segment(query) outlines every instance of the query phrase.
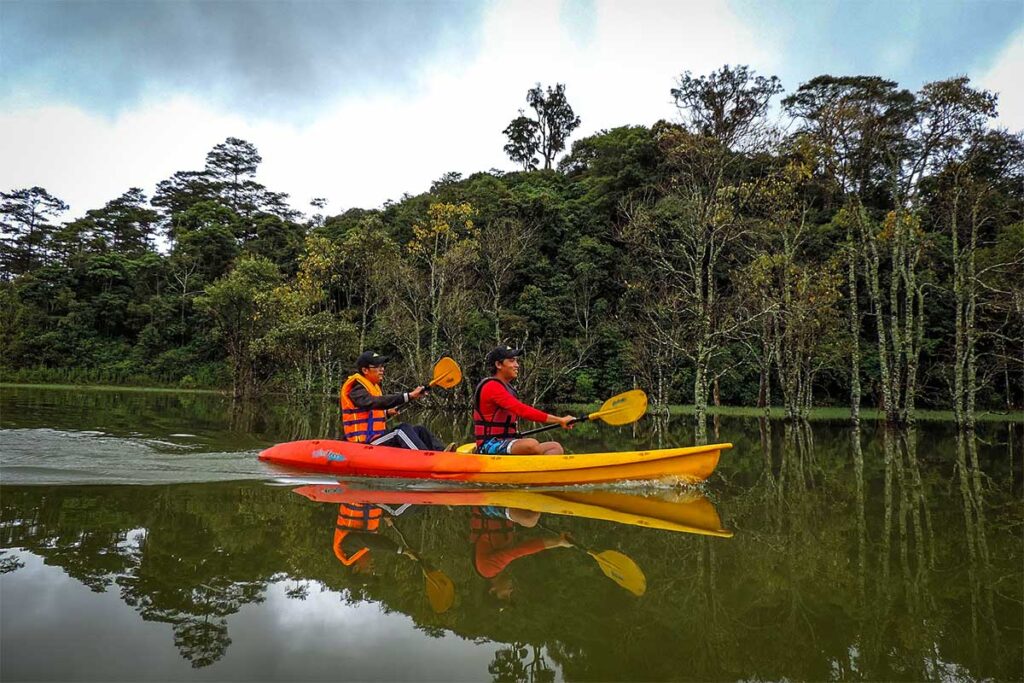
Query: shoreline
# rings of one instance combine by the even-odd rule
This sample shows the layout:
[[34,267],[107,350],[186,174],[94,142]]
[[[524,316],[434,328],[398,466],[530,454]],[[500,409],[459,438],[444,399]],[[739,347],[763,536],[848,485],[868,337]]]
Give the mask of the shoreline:
[[[220,396],[230,400],[230,392],[222,389],[192,389],[168,387],[151,387],[86,384],[57,384],[0,382],[0,389],[82,390],[114,392],[203,394]],[[744,406],[708,406],[707,416],[748,417],[763,417],[765,412],[763,408]],[[849,421],[849,409],[844,407],[814,407],[807,419],[811,421]],[[1024,411],[995,412],[991,411],[978,411],[976,422],[995,422],[1024,423]],[[954,422],[953,411],[922,409],[917,411],[916,417],[917,421],[940,422]],[[673,417],[693,414],[694,408],[689,404],[670,404],[668,408],[668,416]],[[601,403],[569,403],[565,404],[550,404],[582,413],[598,407]],[[860,413],[862,421],[878,422],[880,411],[873,408],[862,408]],[[770,408],[769,417],[774,420],[784,418],[784,408],[780,406]],[[266,394],[255,399],[260,400],[285,394]],[[649,414],[663,413],[663,410],[650,410]],[[324,398],[333,398],[325,393]]]

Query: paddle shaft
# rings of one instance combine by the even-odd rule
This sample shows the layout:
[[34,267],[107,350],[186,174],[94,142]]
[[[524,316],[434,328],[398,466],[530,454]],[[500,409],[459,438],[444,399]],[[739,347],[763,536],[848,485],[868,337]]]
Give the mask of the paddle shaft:
[[[428,383],[424,385],[423,394],[428,394],[435,385],[449,375],[443,375],[439,378],[434,378]],[[405,403],[401,408],[395,408],[395,413],[388,417],[394,417],[400,415],[408,407],[409,403]]]
[[[521,437],[527,436],[544,432],[560,427],[561,423],[555,423],[520,432],[518,436]],[[576,418],[568,424],[573,425],[581,421],[587,420],[590,418]]]

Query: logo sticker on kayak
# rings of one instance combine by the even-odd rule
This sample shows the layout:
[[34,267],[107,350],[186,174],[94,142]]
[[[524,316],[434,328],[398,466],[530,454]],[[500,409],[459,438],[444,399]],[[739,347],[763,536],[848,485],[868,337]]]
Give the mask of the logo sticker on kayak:
[[322,458],[328,461],[345,461],[346,459],[345,455],[328,450],[318,450],[320,449],[312,451],[311,458]]

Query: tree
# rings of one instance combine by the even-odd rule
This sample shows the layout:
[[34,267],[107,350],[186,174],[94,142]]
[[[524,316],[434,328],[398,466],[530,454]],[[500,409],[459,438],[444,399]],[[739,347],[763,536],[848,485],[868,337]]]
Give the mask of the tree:
[[228,137],[224,142],[214,146],[206,157],[206,171],[216,180],[226,183],[233,188],[238,188],[243,179],[250,179],[255,176],[256,171],[262,159],[254,145],[244,140],[232,137]]
[[510,139],[504,149],[513,161],[523,164],[525,170],[535,169],[538,161],[534,156],[539,152],[544,159],[544,169],[551,169],[556,155],[565,149],[566,143],[571,134],[581,123],[580,117],[576,116],[565,96],[565,85],[558,83],[553,89],[550,85],[544,90],[539,83],[527,92],[527,102],[534,111],[535,119],[529,119],[520,109],[520,116],[514,119],[503,132]]
[[757,76],[749,67],[741,65],[734,68],[727,65],[706,76],[695,77],[687,70],[680,78],[676,88],[671,89],[671,93],[690,130],[699,135],[716,140],[728,149],[743,142],[756,143],[757,134],[764,130],[765,114],[772,99],[783,90],[778,78]]
[[0,193],[0,272],[5,280],[23,274],[44,263],[49,255],[49,242],[56,229],[48,220],[58,216],[69,208],[63,201],[51,195],[43,188],[37,186]]
[[260,299],[270,293],[280,282],[281,277],[277,267],[267,259],[257,256],[239,260],[234,269],[227,275],[206,288],[204,294],[196,299],[196,305],[211,317],[216,333],[224,345],[232,372],[232,390],[235,397],[253,394],[261,383],[268,368],[258,361],[254,344],[270,327],[273,321],[259,314]]
[[136,257],[152,249],[158,214],[145,206],[147,200],[143,191],[138,188],[131,188],[119,197],[107,203],[103,208],[87,211],[86,220],[94,248],[107,249],[132,257]]
[[504,150],[511,160],[522,165],[524,171],[535,170],[539,162],[536,156],[539,146],[539,127],[537,122],[525,116],[522,109],[519,116],[512,120],[503,132],[510,141],[504,146]]

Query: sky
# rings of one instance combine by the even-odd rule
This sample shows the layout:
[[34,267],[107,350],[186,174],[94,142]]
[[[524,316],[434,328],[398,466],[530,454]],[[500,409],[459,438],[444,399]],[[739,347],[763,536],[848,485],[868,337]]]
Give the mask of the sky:
[[374,208],[405,193],[420,194],[445,173],[516,169],[503,152],[505,126],[526,106],[526,91],[535,84],[565,83],[567,99],[583,121],[573,140],[616,126],[678,119],[669,91],[684,71],[703,75],[726,64],[747,64],[759,74],[779,76],[788,92],[817,75],[874,74],[915,90],[928,81],[966,74],[977,85],[1000,93],[998,125],[1024,131],[1024,3],[1019,0],[845,0],[699,0],[397,1],[139,0],[0,0],[0,191],[40,185],[72,206],[65,219],[77,217],[138,186],[151,195],[157,183],[178,171],[201,170],[208,150],[231,135],[253,142],[264,159],[256,178],[272,190],[290,193],[293,207],[310,213],[309,199],[325,197],[330,215],[355,207]]

